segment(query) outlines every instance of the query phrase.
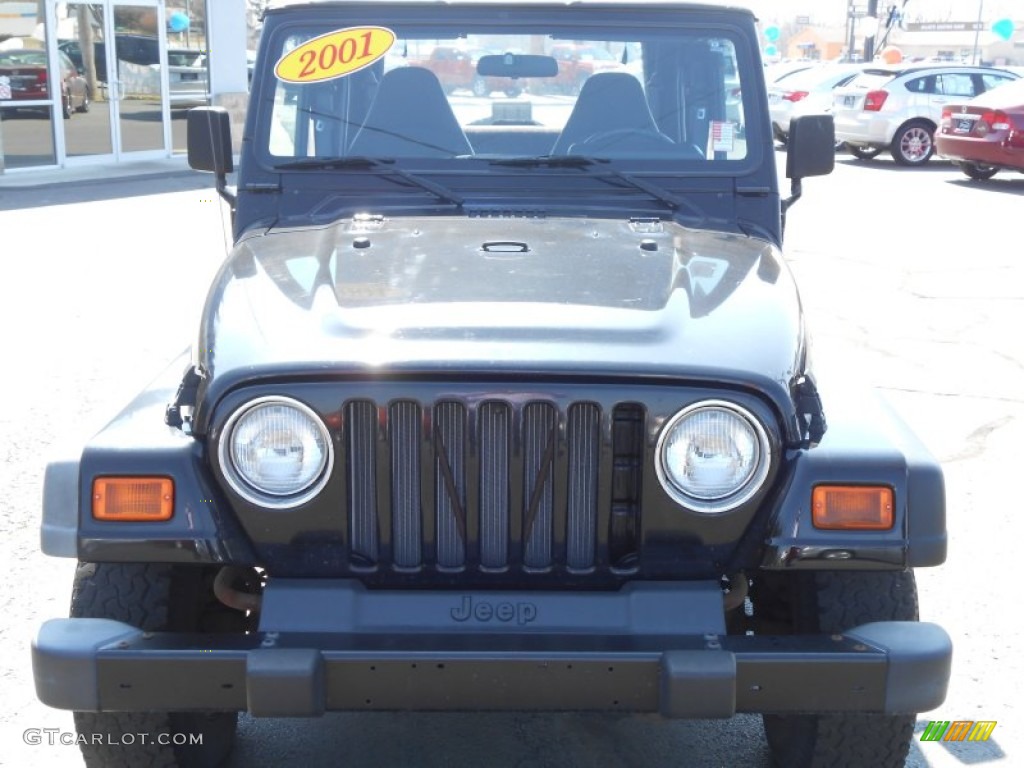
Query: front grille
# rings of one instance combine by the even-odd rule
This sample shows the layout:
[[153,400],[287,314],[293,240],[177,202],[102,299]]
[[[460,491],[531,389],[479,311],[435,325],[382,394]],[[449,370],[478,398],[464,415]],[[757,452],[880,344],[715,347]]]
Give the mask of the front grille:
[[426,568],[457,572],[475,568],[481,572],[542,571],[558,568],[580,573],[635,564],[640,465],[643,446],[643,409],[633,404],[616,405],[606,412],[596,403],[519,402],[482,398],[470,401],[443,400],[432,403],[396,399],[386,404],[356,399],[345,404],[339,470],[344,473],[350,551],[353,565],[411,570]]

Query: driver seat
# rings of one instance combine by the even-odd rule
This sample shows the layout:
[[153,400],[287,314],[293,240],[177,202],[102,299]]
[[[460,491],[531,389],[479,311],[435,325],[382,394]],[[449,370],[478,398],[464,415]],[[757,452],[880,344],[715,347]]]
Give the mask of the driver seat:
[[395,157],[449,157],[472,154],[473,150],[454,114],[436,75],[423,67],[406,66],[388,72],[382,77],[376,97],[369,109],[366,119],[351,143],[347,154],[354,156],[388,158]]

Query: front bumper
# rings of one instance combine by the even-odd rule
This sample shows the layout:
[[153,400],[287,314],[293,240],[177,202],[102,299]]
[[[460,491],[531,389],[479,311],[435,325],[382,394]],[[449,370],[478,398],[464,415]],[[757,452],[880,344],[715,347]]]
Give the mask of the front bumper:
[[[942,704],[950,674],[951,644],[944,630],[930,623],[878,621],[832,636],[731,636],[710,625],[721,616],[721,597],[713,585],[632,584],[616,593],[371,593],[345,582],[328,588],[320,582],[282,590],[266,604],[260,631],[244,636],[150,633],[107,619],[62,619],[45,622],[32,648],[37,695],[48,706],[84,711],[239,710],[258,716],[313,716],[336,710],[485,710],[658,712],[672,718],[728,717],[737,712],[803,712],[854,711],[913,714]],[[287,617],[303,617],[293,632],[274,625]],[[426,626],[440,607],[448,613],[431,632]],[[310,614],[305,607],[315,594],[326,609]]]

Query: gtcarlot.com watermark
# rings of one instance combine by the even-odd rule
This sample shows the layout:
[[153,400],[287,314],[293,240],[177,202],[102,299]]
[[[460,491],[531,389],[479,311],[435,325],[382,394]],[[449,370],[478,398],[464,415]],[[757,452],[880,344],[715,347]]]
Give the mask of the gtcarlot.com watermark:
[[70,746],[93,745],[104,746],[122,746],[145,745],[198,746],[203,744],[203,733],[95,733],[85,734],[62,730],[58,728],[28,728],[23,733],[23,742],[31,746],[51,746],[61,745]]

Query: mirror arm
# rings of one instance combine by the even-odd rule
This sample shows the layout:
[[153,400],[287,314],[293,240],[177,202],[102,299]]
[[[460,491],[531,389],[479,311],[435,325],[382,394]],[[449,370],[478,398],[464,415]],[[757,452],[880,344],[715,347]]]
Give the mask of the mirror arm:
[[781,208],[783,217],[788,210],[802,195],[802,179],[798,178],[794,178],[791,182],[791,192],[790,196],[782,201]]
[[228,203],[233,214],[237,199],[235,190],[227,186],[226,174],[218,172],[215,176],[216,190],[220,197]]
[[788,209],[802,196],[802,178],[795,178],[791,180],[791,193],[789,197],[781,201],[781,225],[783,234],[785,233]]

